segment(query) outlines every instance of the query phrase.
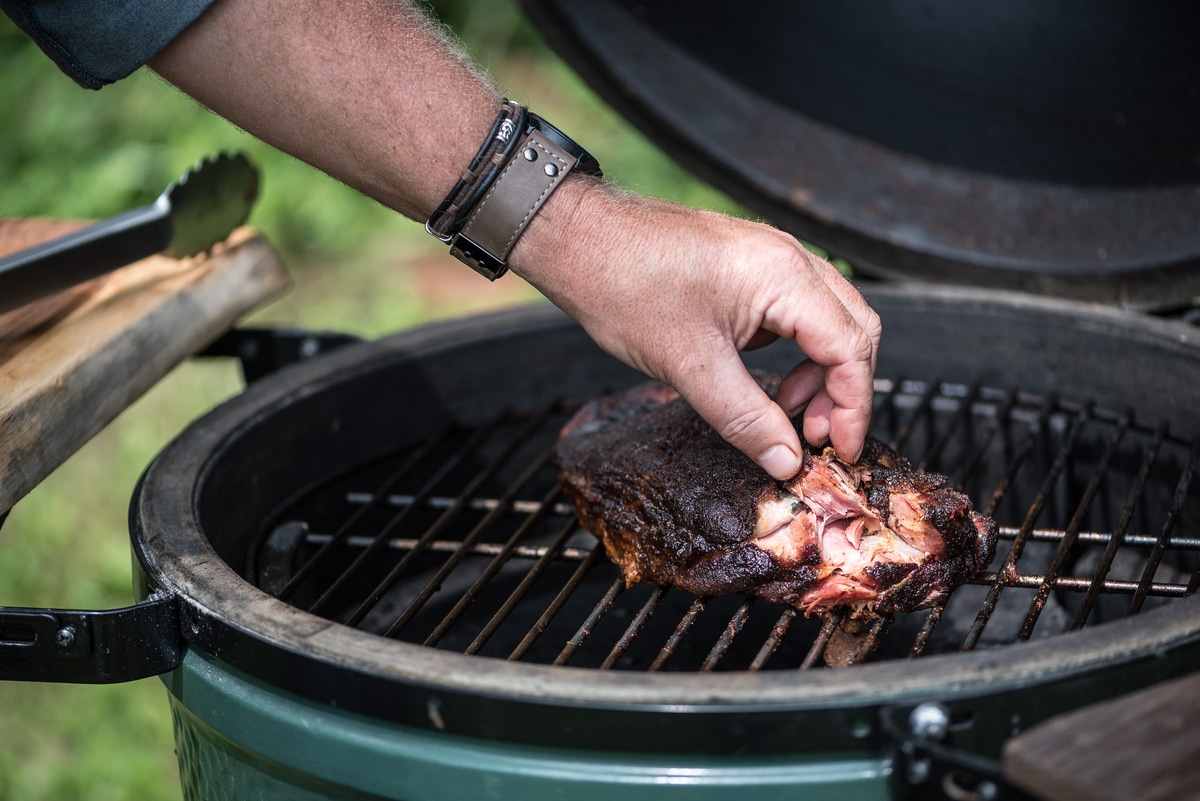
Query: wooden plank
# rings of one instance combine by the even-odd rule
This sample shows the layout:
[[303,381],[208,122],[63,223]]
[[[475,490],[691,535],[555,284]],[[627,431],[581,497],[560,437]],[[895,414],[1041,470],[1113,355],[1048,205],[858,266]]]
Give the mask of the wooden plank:
[[1005,771],[1011,782],[1047,801],[1168,801],[1200,798],[1200,673],[1167,682],[1053,718],[1010,740],[1005,749]]
[[[121,269],[77,291],[65,312],[60,308],[48,320],[22,332],[11,328],[8,340],[0,343],[0,515],[4,512],[182,360],[209,344],[249,311],[283,292],[290,285],[286,270],[272,247],[251,229],[241,229],[207,255],[178,261],[157,255]],[[44,224],[40,231],[61,233],[60,227],[40,221],[21,221],[27,225]]]
[[[0,360],[6,351],[12,350],[15,342],[27,336],[31,336],[57,322],[83,303],[108,279],[106,275],[0,315]],[[0,258],[84,227],[89,223],[79,221],[28,219],[0,219]]]

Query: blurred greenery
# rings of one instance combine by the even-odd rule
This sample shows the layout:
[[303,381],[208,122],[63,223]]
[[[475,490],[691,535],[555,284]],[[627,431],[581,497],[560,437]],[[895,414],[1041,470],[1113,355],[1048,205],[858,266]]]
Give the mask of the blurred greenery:
[[[536,293],[511,275],[491,285],[451,260],[421,228],[285,155],[270,149],[191,102],[145,70],[99,92],[86,92],[63,74],[5,18],[0,19],[0,217],[102,218],[148,202],[197,159],[221,149],[243,148],[261,168],[264,189],[250,221],[274,243],[293,274],[296,286],[288,296],[254,315],[251,322],[335,329],[372,337],[442,318],[514,303],[538,302]],[[139,472],[184,425],[241,388],[234,363],[191,360],[180,366],[16,506],[0,533],[0,605],[116,608],[131,600],[126,507]],[[180,797],[167,703],[157,679],[116,686],[83,686],[0,683],[0,801],[176,799]],[[580,132],[611,178],[634,190],[709,208],[738,211],[723,195],[689,177],[595,97],[541,43],[511,2],[471,3],[446,1],[432,5],[512,96],[527,102],[567,131]]]

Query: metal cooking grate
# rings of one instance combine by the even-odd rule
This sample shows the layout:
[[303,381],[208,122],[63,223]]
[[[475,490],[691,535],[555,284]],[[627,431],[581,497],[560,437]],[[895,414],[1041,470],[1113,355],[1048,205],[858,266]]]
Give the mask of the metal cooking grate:
[[806,618],[795,610],[739,597],[698,598],[677,590],[646,585],[627,588],[593,537],[581,529],[558,489],[552,459],[554,439],[572,411],[565,406],[507,414],[486,425],[434,432],[423,444],[341,471],[302,491],[265,525],[250,558],[248,579],[297,607],[374,633],[432,647],[513,660],[608,669],[709,671],[801,668],[1001,646],[1130,615],[1194,592],[1200,583],[1200,499],[1192,483],[1200,447],[1172,436],[1166,424],[1059,399],[985,387],[877,379],[873,432],[922,468],[945,473],[1000,525],[1001,540],[990,570],[954,592],[944,607],[882,619],[860,630],[849,620]]

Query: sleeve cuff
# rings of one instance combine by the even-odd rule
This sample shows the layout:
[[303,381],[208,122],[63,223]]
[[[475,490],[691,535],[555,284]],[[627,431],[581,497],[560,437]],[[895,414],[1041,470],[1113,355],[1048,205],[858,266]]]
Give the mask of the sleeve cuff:
[[203,13],[213,0],[78,0],[71,2],[40,2],[36,0],[0,0],[0,8],[68,75],[85,88],[97,89],[128,76],[151,59]]

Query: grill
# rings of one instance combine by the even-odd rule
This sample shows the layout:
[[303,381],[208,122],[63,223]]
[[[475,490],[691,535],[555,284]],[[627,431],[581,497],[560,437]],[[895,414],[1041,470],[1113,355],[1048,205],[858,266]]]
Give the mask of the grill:
[[[593,537],[579,529],[572,507],[562,501],[553,464],[553,444],[573,405],[559,399],[535,411],[508,409],[478,425],[447,427],[416,444],[323,477],[285,504],[260,530],[245,570],[257,586],[304,610],[381,636],[461,653],[543,664],[644,671],[787,670],[821,665],[832,636],[852,624],[834,617],[823,626],[785,607],[733,598],[698,598],[663,587],[626,586]],[[923,468],[946,473],[1001,524],[1001,547],[991,570],[954,595],[947,607],[878,621],[869,627],[865,653],[828,656],[837,660],[906,658],[1008,644],[1130,615],[1190,595],[1200,583],[1200,536],[1177,529],[1181,518],[1194,521],[1196,498],[1189,494],[1198,446],[1171,435],[1168,420],[1148,420],[1074,401],[1006,389],[895,378],[876,380],[875,432]]]
[[[456,744],[453,797],[467,787],[502,787],[501,795],[563,792],[597,798],[617,790],[661,798],[650,777],[694,770],[691,790],[720,797],[731,785],[879,797],[963,797],[985,783],[1001,797],[1023,797],[1001,781],[1000,754],[1008,738],[1060,712],[1193,671],[1200,660],[1200,624],[1194,591],[1200,583],[1200,427],[1191,411],[1200,377],[1200,346],[1190,325],[1095,307],[984,291],[869,285],[867,292],[890,334],[880,355],[873,432],[924,468],[944,472],[1001,525],[1001,544],[991,567],[938,608],[886,619],[862,628],[736,597],[698,598],[673,589],[624,582],[559,493],[552,455],[558,430],[583,400],[645,379],[599,351],[576,325],[549,306],[474,318],[348,347],[267,377],[184,432],[149,468],[135,498],[131,519],[147,597],[175,597],[189,649],[171,685],[189,797],[205,797],[205,766],[224,759],[237,787],[259,786],[263,758],[301,788],[319,779],[361,789],[364,780],[332,755],[315,765],[291,752],[305,721],[279,732],[278,707],[289,704],[299,722],[314,714],[349,742],[382,735],[387,749],[359,767],[404,763],[415,778],[381,783],[380,795],[402,797],[437,769],[441,736]],[[750,355],[751,366],[777,370],[790,364],[792,349],[773,346]],[[919,732],[930,715],[945,723],[935,743]],[[244,737],[232,759],[224,730],[231,725]],[[592,772],[570,773],[581,758]]]

